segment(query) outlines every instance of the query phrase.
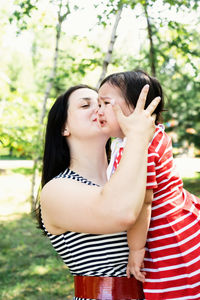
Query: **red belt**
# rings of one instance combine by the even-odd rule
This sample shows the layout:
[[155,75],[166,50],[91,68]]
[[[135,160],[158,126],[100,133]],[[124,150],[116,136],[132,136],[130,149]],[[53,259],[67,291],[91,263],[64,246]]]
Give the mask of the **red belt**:
[[104,277],[82,276],[74,276],[75,297],[84,298],[103,300],[117,300],[140,299],[144,299],[144,296],[142,287],[142,283],[138,281],[133,277],[129,278],[125,277]]

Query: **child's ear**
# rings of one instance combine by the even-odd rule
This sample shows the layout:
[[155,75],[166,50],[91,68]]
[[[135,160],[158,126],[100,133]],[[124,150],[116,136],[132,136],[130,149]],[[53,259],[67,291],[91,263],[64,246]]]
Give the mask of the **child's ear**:
[[69,128],[64,128],[62,131],[62,136],[69,136],[70,134],[69,130],[67,129]]

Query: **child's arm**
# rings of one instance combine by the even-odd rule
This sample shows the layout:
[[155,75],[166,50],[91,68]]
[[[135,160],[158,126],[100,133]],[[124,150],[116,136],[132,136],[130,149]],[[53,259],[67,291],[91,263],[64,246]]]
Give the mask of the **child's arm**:
[[129,278],[132,273],[136,279],[141,281],[144,282],[145,276],[145,272],[141,272],[141,268],[143,267],[143,263],[145,251],[144,247],[146,243],[147,234],[150,222],[151,214],[151,206],[153,195],[153,190],[147,190],[146,193],[144,203],[140,214],[136,222],[133,227],[132,227],[127,231],[127,235],[129,248],[129,258],[127,268],[127,275]]

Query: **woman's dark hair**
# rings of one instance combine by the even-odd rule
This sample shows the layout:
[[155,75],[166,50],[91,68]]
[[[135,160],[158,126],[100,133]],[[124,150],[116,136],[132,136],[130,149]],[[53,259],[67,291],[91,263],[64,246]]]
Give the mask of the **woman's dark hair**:
[[160,96],[161,98],[160,102],[155,110],[156,116],[156,123],[157,125],[161,118],[161,113],[164,108],[164,97],[162,87],[157,79],[149,75],[143,70],[132,70],[134,71],[121,72],[112,74],[108,76],[101,82],[100,87],[105,83],[108,83],[114,86],[116,86],[120,89],[125,100],[128,106],[135,108],[141,91],[145,84],[149,84],[149,90],[146,101],[145,108],[148,106],[155,97]]
[[94,89],[86,85],[77,85],[72,87],[71,87],[63,94],[58,97],[53,105],[50,110],[48,116],[48,120],[47,122],[45,139],[43,160],[42,177],[42,187],[49,181],[62,172],[69,166],[70,162],[70,154],[69,147],[66,140],[66,137],[62,135],[62,132],[66,123],[68,114],[69,100],[70,95],[75,91],[82,88]]
[[[88,88],[96,91],[96,90],[86,85],[80,84],[70,88],[63,94],[58,97],[53,105],[50,110],[48,115],[48,119],[46,129],[43,160],[42,175],[41,186],[42,188],[45,184],[65,170],[70,164],[70,151],[66,139],[62,134],[65,124],[67,120],[69,103],[69,98],[72,93],[77,90],[83,88]],[[39,224],[39,228],[44,229],[42,224],[40,206],[38,200],[38,207],[35,212]],[[109,145],[110,141],[108,141],[106,147],[107,151],[109,149]]]

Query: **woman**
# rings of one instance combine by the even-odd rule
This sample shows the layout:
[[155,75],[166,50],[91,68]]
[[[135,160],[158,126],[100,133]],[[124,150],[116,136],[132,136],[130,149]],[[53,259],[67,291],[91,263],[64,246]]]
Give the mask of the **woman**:
[[[98,120],[98,109],[97,92],[85,85],[80,85],[71,88],[57,99],[49,113],[46,134],[42,181],[41,204],[41,225],[50,239],[54,248],[68,266],[75,279],[75,299],[142,299],[141,288],[134,278],[126,279],[126,267],[128,256],[128,250],[126,230],[134,224],[140,212],[144,199],[146,179],[147,155],[147,147],[155,129],[155,118],[151,115],[159,101],[158,97],[144,110],[145,99],[148,92],[148,85],[142,90],[135,112],[128,117],[124,116],[119,107],[114,105],[113,109],[124,133],[128,137],[121,165],[108,183],[106,177],[107,161],[105,146],[110,135],[104,133]],[[131,166],[128,158],[133,157]]]
[[[158,123],[160,114],[163,109],[163,95],[162,88],[157,79],[150,76],[145,72],[141,70],[112,74],[104,79],[99,90],[100,107],[99,111],[100,119],[100,123],[103,123],[103,131],[119,137],[123,136],[118,123],[111,111],[110,111],[108,103],[113,99],[120,104],[123,110],[128,114],[135,109],[139,93],[144,85],[149,84],[150,87],[146,103],[150,103],[156,96],[160,96],[161,100],[155,111],[157,115],[156,120],[157,125],[154,136],[149,144],[148,153],[147,179],[146,194],[143,207],[136,223],[127,233],[129,248],[129,256],[127,268],[127,275],[134,274],[135,278],[144,282],[143,287],[144,289],[145,299],[151,300],[176,299],[200,299],[200,217],[200,199],[183,189],[183,183],[176,170],[175,164],[173,160],[171,140],[164,130],[164,126]],[[117,140],[114,144],[111,160],[111,164],[109,170],[114,171],[120,162],[123,152],[123,148],[126,142]],[[145,249],[146,243],[146,254],[144,259]],[[143,262],[144,260],[144,268],[142,273]]]

